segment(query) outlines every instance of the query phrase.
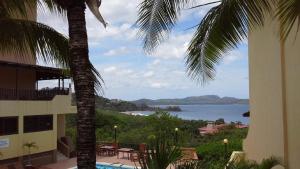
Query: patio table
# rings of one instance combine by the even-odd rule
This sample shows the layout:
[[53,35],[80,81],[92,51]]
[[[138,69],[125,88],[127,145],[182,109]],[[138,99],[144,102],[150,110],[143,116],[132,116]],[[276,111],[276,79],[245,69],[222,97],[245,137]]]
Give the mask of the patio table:
[[107,154],[108,155],[114,154],[115,150],[115,147],[111,146],[101,146],[100,149],[104,150]]
[[130,159],[130,156],[131,152],[135,149],[127,148],[121,148],[117,150],[117,158],[119,158],[119,153],[122,152],[123,153],[123,157],[124,159],[124,155],[126,152],[128,160]]

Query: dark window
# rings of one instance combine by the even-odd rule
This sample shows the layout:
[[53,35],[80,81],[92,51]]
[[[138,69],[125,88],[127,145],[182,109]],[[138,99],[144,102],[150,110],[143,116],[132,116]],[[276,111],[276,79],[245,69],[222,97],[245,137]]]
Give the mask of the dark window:
[[0,117],[0,136],[7,135],[18,134],[18,117]]
[[35,132],[51,130],[53,129],[53,115],[38,115],[36,116],[24,116],[24,133]]

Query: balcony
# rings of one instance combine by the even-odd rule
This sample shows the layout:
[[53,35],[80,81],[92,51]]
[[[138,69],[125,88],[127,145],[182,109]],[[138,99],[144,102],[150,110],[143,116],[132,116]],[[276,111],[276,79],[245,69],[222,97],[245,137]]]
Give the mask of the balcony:
[[61,88],[55,87],[57,88],[46,88],[38,90],[32,90],[12,89],[8,89],[0,88],[0,100],[51,100],[57,95],[68,95],[69,93],[69,88]]

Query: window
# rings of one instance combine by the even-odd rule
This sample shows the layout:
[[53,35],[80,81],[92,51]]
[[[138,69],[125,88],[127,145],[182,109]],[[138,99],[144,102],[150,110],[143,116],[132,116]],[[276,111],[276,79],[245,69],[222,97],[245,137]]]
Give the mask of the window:
[[18,117],[0,117],[0,136],[7,135],[18,134]]
[[24,133],[37,132],[41,131],[45,131],[52,130],[53,128],[53,115],[38,115],[36,116],[24,116]]

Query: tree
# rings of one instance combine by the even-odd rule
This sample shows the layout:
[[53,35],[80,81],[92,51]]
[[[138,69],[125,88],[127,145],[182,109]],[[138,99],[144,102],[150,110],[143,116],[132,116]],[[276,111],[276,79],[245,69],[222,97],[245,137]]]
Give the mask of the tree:
[[24,144],[23,147],[28,149],[28,164],[26,165],[32,166],[31,159],[31,151],[33,148],[37,149],[38,147],[36,143],[34,142],[28,142]]
[[[99,0],[53,0],[58,6],[67,11],[67,15],[69,27],[69,36],[70,40],[69,42],[70,64],[71,72],[73,79],[76,93],[77,115],[77,165],[79,169],[96,169],[96,156],[95,149],[96,145],[95,128],[95,94],[94,85],[97,80],[95,76],[92,71],[93,68],[89,60],[88,49],[88,43],[86,26],[85,15],[86,3],[91,10],[100,21],[106,26],[106,24],[103,19],[98,10],[101,3]],[[98,82],[96,85],[100,85]]]
[[[99,82],[97,76],[102,81],[100,76],[92,65],[89,60],[88,51],[87,31],[86,30],[85,15],[86,3],[98,20],[105,26],[106,25],[98,9],[102,2],[98,0],[29,0],[22,2],[22,0],[6,0],[5,3],[7,11],[14,11],[16,10],[21,12],[21,14],[26,15],[26,5],[30,6],[44,3],[52,12],[63,13],[66,11],[69,25],[69,49],[67,53],[69,57],[65,63],[69,65],[71,70],[71,75],[73,78],[76,94],[78,116],[77,121],[77,164],[79,169],[83,168],[88,169],[96,169],[96,159],[95,146],[96,142],[95,137],[95,91],[94,87],[101,87],[101,83]],[[33,52],[41,47],[31,48]],[[32,38],[32,34],[28,34],[28,39]],[[52,53],[45,53],[50,55]],[[24,46],[26,47],[26,42]]]
[[[191,41],[187,52],[186,63],[188,75],[194,79],[203,83],[214,78],[215,74],[215,66],[221,59],[224,53],[237,46],[243,39],[247,38],[248,32],[264,25],[265,14],[269,14],[280,21],[281,27],[279,34],[283,40],[288,36],[293,25],[297,24],[299,29],[300,23],[300,0],[216,0],[216,1],[191,7],[198,8],[207,5],[215,4],[208,12],[196,27],[198,27]],[[165,38],[175,24],[182,9],[195,3],[195,1],[189,0],[143,0],[140,5],[137,24],[140,28],[139,35],[143,38],[144,48],[147,52],[152,52]]]
[[141,169],[164,169],[168,168],[168,166],[175,163],[182,158],[182,153],[179,147],[175,146],[172,145],[167,138],[169,136],[163,135],[158,136],[160,137],[154,137],[150,144],[149,143],[149,148],[147,152],[145,153],[140,153],[139,163],[141,167]]

